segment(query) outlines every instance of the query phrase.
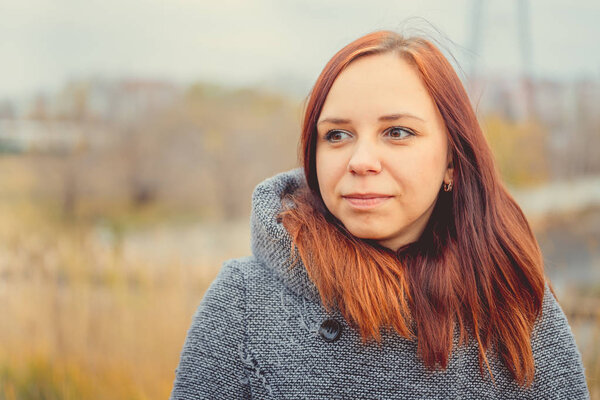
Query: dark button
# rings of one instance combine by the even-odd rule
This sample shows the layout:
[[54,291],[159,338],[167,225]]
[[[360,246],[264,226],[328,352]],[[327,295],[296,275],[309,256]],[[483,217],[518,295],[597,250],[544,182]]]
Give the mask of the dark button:
[[337,320],[333,319],[326,319],[321,325],[319,329],[319,333],[324,340],[328,342],[332,342],[336,340],[340,337],[342,329],[341,324]]

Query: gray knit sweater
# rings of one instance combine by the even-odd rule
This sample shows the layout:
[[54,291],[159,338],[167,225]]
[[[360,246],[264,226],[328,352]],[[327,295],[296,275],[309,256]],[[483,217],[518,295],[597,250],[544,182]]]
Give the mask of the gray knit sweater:
[[493,356],[490,361],[496,383],[480,375],[477,348],[474,342],[459,347],[456,338],[447,370],[428,372],[417,356],[415,342],[384,331],[381,343],[362,344],[358,332],[352,329],[337,311],[326,313],[320,302],[317,289],[309,279],[303,266],[288,271],[291,241],[288,233],[275,217],[280,208],[280,198],[283,191],[305,183],[302,170],[297,169],[274,176],[258,185],[253,194],[251,224],[253,256],[226,261],[217,277],[204,295],[187,334],[170,399],[484,399],[588,399],[589,394],[584,375],[581,357],[564,313],[547,288],[541,316],[535,324],[532,341],[536,372],[533,386],[525,391],[514,382],[501,362]]

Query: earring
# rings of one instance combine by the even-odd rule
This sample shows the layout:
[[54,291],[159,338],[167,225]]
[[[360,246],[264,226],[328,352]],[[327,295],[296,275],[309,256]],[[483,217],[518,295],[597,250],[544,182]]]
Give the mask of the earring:
[[446,183],[443,184],[443,188],[445,192],[450,192],[452,189],[453,185],[452,181],[446,184]]

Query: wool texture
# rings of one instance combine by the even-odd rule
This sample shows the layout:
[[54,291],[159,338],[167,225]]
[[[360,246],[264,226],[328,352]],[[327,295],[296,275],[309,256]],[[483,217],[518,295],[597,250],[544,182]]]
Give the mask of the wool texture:
[[[183,347],[171,395],[172,400],[216,399],[590,399],[581,358],[564,312],[546,285],[541,315],[535,323],[531,339],[536,370],[533,385],[524,389],[514,381],[500,359],[490,355],[489,360],[495,380],[479,372],[478,347],[473,339],[459,347],[456,334],[447,370],[428,371],[418,357],[416,342],[402,337],[392,331],[382,331],[382,341],[362,344],[360,336],[335,309],[327,312],[321,304],[319,294],[301,262],[290,269],[292,244],[290,236],[276,217],[281,208],[281,196],[305,184],[303,171],[298,168],[267,179],[256,187],[252,200],[251,232],[252,256],[226,261],[205,294],[194,316]],[[326,340],[325,327],[331,327],[331,322],[322,326],[328,319],[339,322],[340,337],[333,341]]]

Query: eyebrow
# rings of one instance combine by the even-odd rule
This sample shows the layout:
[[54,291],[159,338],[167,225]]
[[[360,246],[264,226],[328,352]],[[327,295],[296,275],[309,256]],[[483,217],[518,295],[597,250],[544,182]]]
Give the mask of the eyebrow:
[[[377,121],[393,121],[404,118],[410,118],[419,120],[425,123],[424,119],[412,114],[408,113],[395,113],[397,114],[384,115],[379,117]],[[317,123],[317,125],[324,123],[341,124],[347,124],[353,122],[349,119],[335,118],[327,118],[322,120]]]

